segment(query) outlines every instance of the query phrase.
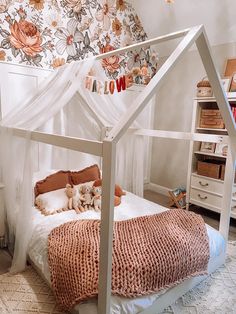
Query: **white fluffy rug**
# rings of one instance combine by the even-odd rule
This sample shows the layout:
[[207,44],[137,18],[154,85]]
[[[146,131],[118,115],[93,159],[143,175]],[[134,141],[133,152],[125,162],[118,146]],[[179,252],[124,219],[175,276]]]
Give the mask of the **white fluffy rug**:
[[[222,267],[192,290],[187,293],[169,308],[162,313],[187,314],[236,314],[236,242],[230,242],[228,246],[228,255],[225,266]],[[63,313],[57,307],[52,293],[50,289],[30,266],[26,271],[20,274],[12,276],[8,274],[0,275],[0,314],[24,314],[28,313],[53,314]]]

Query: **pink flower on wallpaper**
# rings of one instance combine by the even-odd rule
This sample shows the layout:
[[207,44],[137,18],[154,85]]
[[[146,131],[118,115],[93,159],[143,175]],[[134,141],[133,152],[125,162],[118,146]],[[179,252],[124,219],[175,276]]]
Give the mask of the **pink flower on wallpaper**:
[[25,54],[30,56],[33,57],[43,50],[41,46],[42,42],[42,39],[40,34],[36,26],[32,23],[25,20],[21,20],[18,22],[16,21],[11,25],[10,30],[11,31],[10,40],[11,45],[15,47],[17,49],[22,49]]
[[77,29],[78,23],[75,19],[72,19],[68,21],[67,25],[67,29],[63,27],[60,28],[56,31],[55,36],[60,39],[56,44],[56,48],[57,52],[61,55],[66,51],[69,56],[75,56],[76,54],[76,48],[75,43],[82,42],[84,38],[83,34]]
[[114,0],[98,0],[98,2],[101,7],[101,9],[97,11],[95,15],[96,19],[100,22],[103,22],[103,29],[104,31],[108,31],[110,29],[111,23],[111,18],[114,18],[116,13],[116,1]]

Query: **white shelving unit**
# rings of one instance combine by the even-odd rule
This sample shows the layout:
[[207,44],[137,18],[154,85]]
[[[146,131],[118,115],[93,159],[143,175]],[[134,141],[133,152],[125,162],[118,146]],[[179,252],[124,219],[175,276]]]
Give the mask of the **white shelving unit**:
[[[214,153],[200,151],[201,142],[193,141],[190,144],[189,161],[188,172],[187,193],[186,202],[187,200],[187,209],[191,203],[198,206],[203,207],[215,212],[220,213],[225,208],[224,195],[225,189],[227,188],[226,177],[224,180],[211,178],[212,177],[202,176],[197,174],[197,161],[208,157],[220,161],[226,165],[226,167],[232,167],[232,172],[234,172],[234,165],[231,165],[228,161],[228,157],[226,156]],[[209,134],[213,135],[214,134],[222,137],[222,141],[227,142],[228,138],[227,129],[204,128],[200,127],[200,118],[201,108],[217,109],[218,107],[214,97],[202,98],[194,98],[193,109],[192,124],[191,133],[194,134],[198,133],[209,135]],[[236,184],[234,184],[232,188],[233,193],[232,196],[231,217],[236,219]],[[234,106],[236,106],[236,98],[228,98],[229,103]],[[207,138],[205,142],[208,142]]]

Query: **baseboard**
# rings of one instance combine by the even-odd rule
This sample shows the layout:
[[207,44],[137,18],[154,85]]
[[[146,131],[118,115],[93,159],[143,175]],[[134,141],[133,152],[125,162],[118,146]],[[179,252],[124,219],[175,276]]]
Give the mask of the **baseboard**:
[[157,193],[168,196],[168,191],[172,189],[166,188],[168,187],[161,186],[154,183],[148,182],[150,183],[145,183],[144,185],[144,189],[146,190],[150,190]]

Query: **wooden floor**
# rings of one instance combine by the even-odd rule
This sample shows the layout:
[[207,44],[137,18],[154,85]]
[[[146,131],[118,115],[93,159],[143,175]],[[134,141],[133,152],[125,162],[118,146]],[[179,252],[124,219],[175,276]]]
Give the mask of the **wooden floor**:
[[[216,229],[219,229],[219,222],[220,216],[219,214],[203,208],[197,207],[199,206],[192,205],[191,207],[190,205],[190,210],[202,215],[203,218],[206,223]],[[155,192],[148,190],[147,189],[144,193],[144,197],[149,200],[159,204],[166,207],[169,207],[169,199],[168,197],[164,195],[158,194]],[[231,219],[229,236],[229,240],[236,240],[236,219]]]
[[[197,213],[201,214],[203,217],[206,223],[217,229],[218,229],[219,223],[219,214],[218,214],[196,206],[192,206],[190,209]],[[146,190],[144,194],[144,197],[149,200],[159,204],[166,207],[169,207],[169,200],[167,196],[159,194],[156,193],[148,190]],[[11,257],[7,250],[5,249],[0,249],[0,275],[7,272],[11,264]],[[231,222],[229,238],[231,240],[236,240],[236,220],[232,221]]]

